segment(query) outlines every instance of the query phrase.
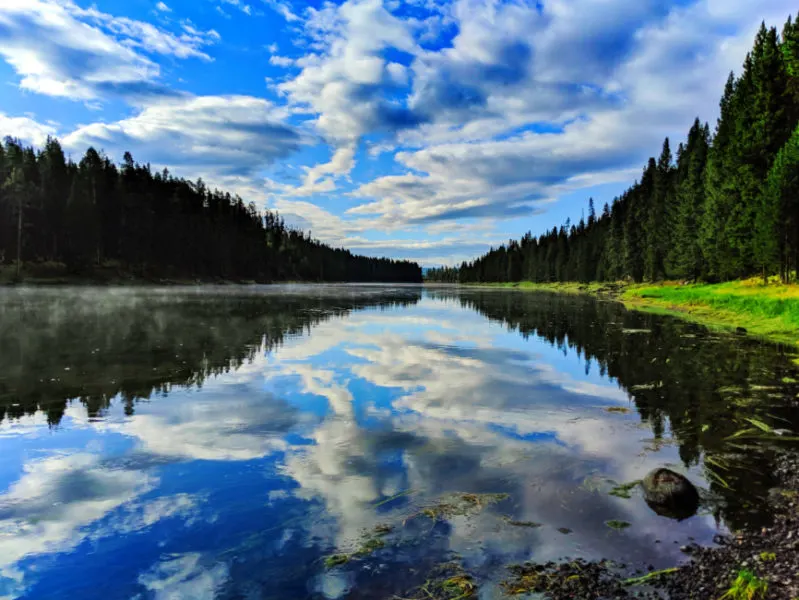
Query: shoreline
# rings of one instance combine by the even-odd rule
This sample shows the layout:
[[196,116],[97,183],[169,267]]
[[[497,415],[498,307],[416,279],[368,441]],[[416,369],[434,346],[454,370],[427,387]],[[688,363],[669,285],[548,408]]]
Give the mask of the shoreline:
[[774,522],[768,527],[746,529],[718,536],[710,546],[688,545],[680,549],[690,558],[685,562],[658,571],[642,568],[632,571],[633,565],[619,565],[607,560],[584,561],[580,559],[543,563],[526,563],[508,566],[512,577],[505,585],[511,596],[535,592],[542,593],[550,600],[592,600],[596,598],[641,598],[655,600],[745,600],[794,600],[799,597],[799,574],[794,566],[799,562],[799,457],[796,452],[786,451],[779,460],[777,468],[778,484],[765,500],[774,512]]
[[506,289],[522,291],[542,291],[555,293],[589,295],[602,299],[621,302],[628,308],[641,311],[674,316],[712,328],[740,333],[799,348],[799,285],[770,282],[765,286],[760,278],[716,284],[682,284],[674,282],[633,284],[624,282],[590,283],[536,283],[532,282],[461,284],[466,289]]

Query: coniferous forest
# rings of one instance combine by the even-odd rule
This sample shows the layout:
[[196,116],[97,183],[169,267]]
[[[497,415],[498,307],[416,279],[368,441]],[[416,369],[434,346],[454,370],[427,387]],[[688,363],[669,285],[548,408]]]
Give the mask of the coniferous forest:
[[421,282],[421,269],[416,263],[358,256],[344,249],[330,247],[313,239],[310,234],[287,227],[277,213],[259,212],[254,204],[246,204],[240,197],[207,188],[201,179],[195,182],[171,176],[167,170],[153,173],[149,165],[136,164],[127,152],[120,167],[91,147],[77,164],[67,159],[59,141],[51,137],[40,152],[9,138],[0,147],[0,267],[15,270],[17,265],[43,273],[91,274],[99,269],[113,270],[127,277],[156,278],[162,277],[213,280],[288,281]]
[[538,282],[633,280],[637,282],[670,279],[721,281],[745,277],[778,275],[785,283],[795,278],[799,260],[799,23],[789,19],[781,33],[762,24],[739,77],[730,74],[720,102],[720,115],[714,131],[697,119],[675,153],[667,138],[658,158],[650,158],[639,180],[620,196],[598,210],[589,199],[587,219],[557,227],[537,237],[528,232],[520,241],[514,240],[461,267],[429,270],[428,280],[450,282],[511,282],[523,280]]

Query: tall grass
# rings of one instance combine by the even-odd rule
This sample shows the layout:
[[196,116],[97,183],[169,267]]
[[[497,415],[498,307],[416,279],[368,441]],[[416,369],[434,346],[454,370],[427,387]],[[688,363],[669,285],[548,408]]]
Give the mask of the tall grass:
[[764,285],[761,280],[748,280],[719,284],[708,284],[686,285],[667,284],[654,286],[634,286],[625,291],[623,299],[634,306],[654,307],[690,315],[703,322],[744,328],[750,333],[792,343],[799,343],[799,286],[771,283]]
[[773,278],[765,285],[760,277],[747,280],[716,284],[697,284],[685,285],[672,282],[659,284],[597,283],[584,284],[575,282],[549,283],[516,282],[508,283],[469,284],[469,286],[567,293],[585,293],[621,299],[629,307],[654,312],[672,314],[712,327],[743,328],[750,334],[765,337],[775,341],[799,345],[799,285],[783,285]]

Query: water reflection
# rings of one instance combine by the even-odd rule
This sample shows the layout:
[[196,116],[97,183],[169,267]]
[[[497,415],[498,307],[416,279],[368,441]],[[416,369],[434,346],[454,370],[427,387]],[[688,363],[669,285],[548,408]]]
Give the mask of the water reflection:
[[[404,593],[435,564],[457,555],[490,595],[507,562],[565,556],[607,557],[666,566],[681,558],[678,546],[691,538],[708,541],[720,526],[769,517],[754,511],[769,486],[770,449],[758,444],[744,452],[725,441],[744,415],[796,423],[794,366],[780,348],[715,334],[673,320],[627,312],[615,304],[545,295],[437,290],[397,287],[283,286],[274,288],[123,291],[69,290],[0,292],[0,442],[5,458],[0,468],[0,596],[40,598],[372,598]],[[641,478],[651,467],[674,464],[710,494],[699,515],[678,523],[654,514],[638,494],[627,500],[607,494],[614,484]],[[509,498],[476,514],[435,521],[414,515],[444,495],[507,493]],[[322,560],[333,552],[355,553],[377,525],[393,527],[384,547],[329,571]],[[610,519],[633,524],[622,532],[607,527]],[[720,465],[728,489],[708,473]],[[507,522],[540,522],[537,528],[517,527]],[[629,415],[607,408],[631,408]]]

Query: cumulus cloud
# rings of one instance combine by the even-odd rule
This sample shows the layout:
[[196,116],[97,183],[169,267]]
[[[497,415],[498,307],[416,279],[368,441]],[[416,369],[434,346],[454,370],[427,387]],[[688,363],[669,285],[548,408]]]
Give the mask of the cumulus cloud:
[[269,63],[274,66],[284,67],[285,68],[293,66],[295,64],[295,60],[291,58],[277,55],[272,55],[269,60]]
[[149,106],[133,117],[112,123],[96,123],[79,128],[64,138],[65,145],[83,151],[89,144],[121,157],[122,152],[129,151],[156,165],[173,167],[184,176],[203,176],[215,183],[230,183],[224,178],[253,177],[257,171],[279,159],[286,157],[299,148],[302,142],[301,135],[292,127],[284,123],[280,112],[270,101],[250,96],[200,96],[169,99]]
[[408,168],[407,174],[378,177],[356,189],[354,196],[373,199],[347,211],[353,215],[370,215],[384,221],[411,223],[468,218],[513,217],[532,214],[564,193],[599,181],[629,181],[630,168],[656,152],[664,136],[682,136],[696,114],[712,119],[718,97],[729,69],[739,66],[761,14],[772,15],[777,23],[788,14],[783,1],[725,12],[710,1],[669,7],[657,2],[627,3],[545,2],[542,9],[525,3],[489,4],[464,0],[455,4],[454,15],[460,27],[451,48],[420,54],[413,64],[414,82],[409,107],[428,114],[428,124],[405,133],[405,142],[424,147],[396,154],[396,161]]
[[8,491],[0,496],[0,575],[14,582],[23,590],[25,574],[14,565],[26,556],[65,551],[75,547],[88,535],[87,526],[98,521],[114,510],[132,501],[154,487],[156,480],[144,472],[104,468],[97,454],[76,453],[70,455],[56,456],[26,463],[23,476],[11,485]]
[[326,163],[321,163],[306,169],[306,175],[303,184],[294,190],[293,194],[299,196],[307,196],[322,192],[328,192],[335,189],[334,178],[349,174],[354,167],[355,145],[350,145],[337,148],[330,161]]
[[217,592],[228,578],[228,568],[225,564],[204,565],[200,553],[186,553],[184,554],[168,556],[162,561],[154,565],[139,577],[139,583],[151,592],[154,600],[169,600],[179,598],[191,598],[199,600],[211,600],[217,597]]
[[[794,8],[787,0],[744,1],[568,0],[455,0],[445,3],[423,1],[349,0],[297,10],[284,0],[261,0],[284,19],[295,49],[279,55],[273,39],[264,39],[271,66],[287,70],[269,89],[279,95],[275,101],[243,96],[192,96],[162,85],[160,57],[210,60],[209,49],[220,37],[185,20],[177,32],[76,5],[73,0],[8,0],[0,10],[0,53],[19,75],[21,88],[51,95],[94,101],[120,95],[137,107],[134,116],[114,122],[84,125],[67,137],[78,151],[90,142],[113,152],[130,149],[142,159],[192,177],[199,176],[281,211],[296,224],[310,227],[322,239],[393,255],[409,250],[428,263],[464,257],[472,237],[453,233],[444,243],[421,252],[431,226],[517,219],[542,213],[565,194],[602,183],[632,183],[649,155],[657,153],[665,136],[680,140],[696,116],[712,122],[727,73],[739,68],[761,19],[779,26]],[[328,147],[329,157],[306,169],[300,184],[262,173],[267,166],[288,158],[305,140]],[[19,120],[8,126],[37,141],[53,127]],[[402,245],[378,244],[376,232],[405,230]],[[252,12],[244,0],[218,0],[217,5]],[[335,208],[321,209],[315,198],[342,200]],[[339,188],[344,179],[356,187],[345,195]],[[356,165],[356,148],[369,150]],[[298,129],[320,136],[303,139]]]
[[25,142],[37,145],[44,145],[48,136],[54,136],[57,132],[55,124],[42,124],[29,117],[12,117],[0,112],[0,136],[9,136],[20,139]]
[[[286,449],[287,445],[283,437],[302,422],[303,417],[285,402],[277,398],[254,394],[248,398],[232,397],[225,399],[227,409],[224,416],[219,414],[219,391],[215,397],[213,391],[203,400],[193,402],[191,411],[182,410],[178,405],[160,406],[149,412],[139,412],[128,422],[117,428],[120,432],[138,439],[144,451],[163,457],[221,461],[248,460],[260,458],[277,451]],[[255,373],[263,370],[264,364],[251,370],[237,371],[237,377],[252,384]]]
[[168,32],[149,23],[110,15],[93,8],[83,9],[70,0],[7,0],[0,7],[0,54],[14,69],[21,79],[20,86],[24,89],[43,94],[81,100],[90,100],[116,94],[131,97],[169,94],[168,90],[158,83],[161,68],[151,57],[156,54],[187,58],[211,59],[201,48],[218,40],[218,33],[195,30],[176,34]]
[[396,77],[396,68],[389,68],[392,63],[383,57],[384,50],[391,48],[413,54],[418,50],[409,24],[391,14],[379,0],[350,1],[340,6],[327,4],[321,9],[308,8],[309,17],[305,22],[305,33],[318,51],[307,55],[298,63],[304,68],[296,77],[279,85],[279,89],[293,106],[311,110],[318,115],[315,122],[320,131],[332,141],[339,143],[352,143],[369,131],[385,129],[400,129],[418,124],[418,119],[406,109],[391,100],[389,93]]
[[288,2],[277,0],[263,0],[263,2],[284,18],[288,23],[293,23],[301,20],[301,17],[296,14]]
[[[446,547],[478,561],[484,557],[485,546],[474,544],[478,538],[496,554],[548,560],[572,552],[575,543],[604,556],[634,555],[637,548],[652,548],[652,540],[675,535],[673,523],[654,519],[644,501],[621,501],[579,485],[585,479],[601,483],[606,476],[623,482],[639,478],[656,465],[679,460],[675,448],[665,446],[658,453],[642,454],[636,419],[609,414],[602,407],[628,404],[628,394],[611,382],[572,377],[543,356],[546,343],[533,340],[519,345],[517,333],[505,331],[469,310],[452,304],[442,313],[440,303],[424,302],[403,313],[356,313],[344,320],[330,320],[275,354],[275,372],[300,374],[303,391],[328,398],[331,412],[307,437],[315,443],[287,452],[284,472],[298,483],[294,496],[323,501],[328,518],[310,524],[313,537],[333,539],[341,551],[353,551],[364,531],[391,517],[374,509],[375,502],[404,490],[415,490],[414,505],[423,505],[440,495],[460,491],[511,492],[515,518],[546,523],[535,540],[497,525],[496,516],[486,515],[465,521],[451,520]],[[622,551],[608,535],[604,522],[611,517],[639,524]],[[352,398],[349,381],[362,383],[391,397],[388,411],[371,406],[368,398]],[[333,376],[333,372],[308,367],[334,348],[355,358]],[[581,512],[580,525],[568,540],[553,530],[557,525],[573,521],[573,511]],[[711,518],[686,525],[704,535],[715,530]],[[361,412],[375,420],[364,427],[355,416]],[[636,459],[619,461],[619,455]]]

